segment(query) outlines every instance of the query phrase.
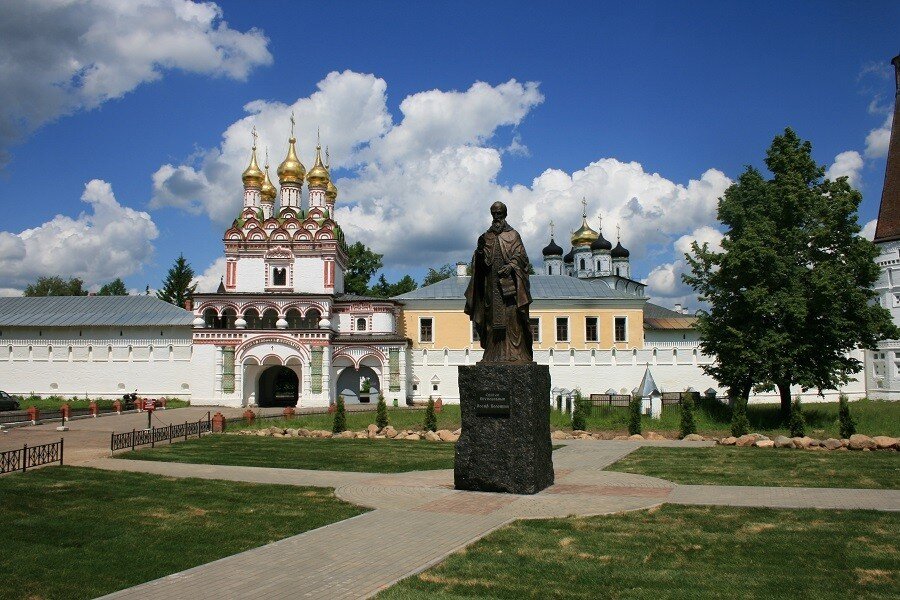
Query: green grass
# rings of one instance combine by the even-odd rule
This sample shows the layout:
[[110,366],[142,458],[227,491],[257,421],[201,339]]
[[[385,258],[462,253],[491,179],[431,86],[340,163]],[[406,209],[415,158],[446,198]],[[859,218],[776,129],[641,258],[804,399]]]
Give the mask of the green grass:
[[213,435],[156,448],[118,454],[116,458],[188,463],[360,472],[393,473],[420,470],[453,469],[454,445],[449,443],[356,439],[273,438],[245,436]]
[[900,550],[896,534],[900,527],[900,514],[853,511],[746,509],[723,507],[692,507],[667,505],[658,509],[599,517],[519,521],[497,531],[445,560],[439,565],[403,581],[378,595],[379,600],[414,598],[456,599],[465,598],[593,598],[628,599],[814,598],[822,600],[856,598],[879,599],[897,598],[900,581]]
[[135,473],[111,472],[75,467],[48,467],[23,474],[0,477],[0,572],[2,576],[0,599],[39,598],[92,598],[150,580],[360,514],[366,510],[336,499],[330,489],[241,483],[212,480],[178,479]]
[[[849,403],[851,414],[858,420],[857,431],[870,436],[881,435],[900,437],[900,402],[877,401],[865,399]],[[838,403],[803,404],[803,412],[806,423],[807,435],[818,438],[840,437],[837,417]],[[722,403],[710,404],[703,403],[694,410],[698,433],[707,435],[724,436],[730,435],[730,409]],[[762,433],[772,437],[776,435],[789,435],[787,428],[781,423],[780,406],[773,404],[748,406],[747,415],[750,422],[751,431]],[[595,409],[587,419],[588,429],[592,431],[608,431],[627,433],[628,413],[627,408]],[[676,406],[665,406],[659,421],[643,416],[642,421],[642,432],[652,431],[675,434],[680,429],[680,408]],[[553,409],[551,413],[551,425],[560,429],[571,429],[571,419],[567,414]]]
[[[282,419],[276,420],[268,419],[255,421],[252,426],[240,425],[228,423],[229,430],[238,429],[263,429],[272,426],[284,428],[291,428],[322,429],[331,431],[333,420],[333,414],[315,414],[311,415],[299,415],[291,419]],[[413,429],[422,430],[426,411],[419,409],[388,408],[389,424],[398,430]],[[447,429],[453,431],[459,428],[461,420],[459,405],[444,405],[441,413],[436,413],[437,421],[437,429]],[[347,427],[352,430],[361,430],[375,422],[376,411],[346,411]]]
[[861,488],[878,489],[900,489],[900,452],[849,452],[725,447],[697,448],[669,448],[644,446],[610,466],[608,470],[641,474],[656,477],[683,484],[737,485],[761,486]]
[[[63,404],[68,403],[72,409],[88,409],[90,406],[91,399],[79,398],[66,398],[55,396],[45,398],[35,397],[26,397],[20,401],[20,410],[27,410],[30,406],[34,406],[40,410],[44,411],[59,410]],[[171,398],[167,400],[167,408],[180,408],[189,406],[189,402],[185,400],[175,399]],[[115,399],[95,399],[100,409],[107,409],[111,410]]]

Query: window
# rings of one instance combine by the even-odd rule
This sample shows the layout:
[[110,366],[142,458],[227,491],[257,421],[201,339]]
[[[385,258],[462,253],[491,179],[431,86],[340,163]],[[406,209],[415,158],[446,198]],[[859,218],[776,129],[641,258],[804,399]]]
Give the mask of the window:
[[306,329],[316,329],[319,327],[319,323],[321,319],[321,312],[314,308],[307,310],[305,315],[301,321],[301,328]]
[[586,263],[584,258],[580,259],[580,270],[586,270]]
[[367,321],[366,319],[361,317],[356,319],[356,330],[359,331],[366,331],[367,329]]
[[287,269],[282,267],[277,267],[273,269],[273,285],[278,286],[282,286],[286,285],[287,275]]
[[419,341],[422,343],[431,343],[434,341],[433,318],[429,317],[420,317],[419,322]]
[[261,329],[275,329],[279,317],[278,312],[274,309],[267,309],[263,314],[261,322]]
[[585,328],[585,342],[599,342],[599,336],[598,317],[586,317]]
[[627,342],[627,317],[615,317],[614,322],[614,326],[615,342]]
[[529,320],[530,327],[533,341],[539,343],[540,343],[540,318],[536,318],[532,317]]
[[298,309],[289,309],[286,314],[285,318],[288,323],[288,329],[301,329],[303,317]]
[[474,322],[472,322],[471,325],[471,339],[473,343],[479,342],[481,340],[480,339],[476,326]]
[[565,342],[569,341],[568,317],[556,317],[556,342]]
[[233,393],[235,389],[235,349],[232,347],[223,348],[223,373],[222,388],[224,393]]

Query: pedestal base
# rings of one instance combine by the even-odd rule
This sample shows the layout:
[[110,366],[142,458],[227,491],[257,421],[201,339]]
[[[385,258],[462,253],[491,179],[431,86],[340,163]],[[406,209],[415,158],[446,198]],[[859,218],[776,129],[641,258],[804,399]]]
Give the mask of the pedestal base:
[[534,494],[554,483],[550,429],[550,381],[549,366],[533,364],[522,365],[488,365],[460,366],[458,372],[462,421],[462,433],[456,444],[454,480],[456,489],[523,494]]

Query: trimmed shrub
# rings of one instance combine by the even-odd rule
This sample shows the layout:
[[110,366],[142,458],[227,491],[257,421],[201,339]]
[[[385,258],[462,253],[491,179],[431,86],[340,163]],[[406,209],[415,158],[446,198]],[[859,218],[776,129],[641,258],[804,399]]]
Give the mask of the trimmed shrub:
[[437,431],[437,422],[433,397],[429,396],[428,404],[426,408],[423,426],[426,431]]
[[586,412],[584,404],[584,400],[579,390],[575,390],[574,404],[571,421],[573,430],[586,430]]
[[682,438],[688,435],[697,433],[696,423],[694,415],[694,401],[691,394],[686,393],[682,395],[681,402],[681,409],[680,432]]
[[737,437],[748,434],[750,426],[746,413],[746,400],[740,397],[734,398],[732,409],[731,432],[732,436]]
[[856,421],[850,413],[848,399],[846,395],[841,393],[839,397],[839,402],[838,415],[840,435],[842,439],[847,439],[856,433]]
[[802,412],[801,400],[798,394],[795,398],[791,405],[788,428],[792,437],[801,437],[805,436],[805,421]]
[[641,434],[641,409],[642,399],[638,396],[634,396],[629,404],[629,415],[628,430],[630,435]]
[[346,413],[344,399],[343,395],[339,395],[337,399],[332,428],[332,434],[339,434],[347,429],[346,420]]
[[386,402],[383,394],[379,394],[378,402],[377,406],[375,423],[380,430],[387,426],[389,422]]

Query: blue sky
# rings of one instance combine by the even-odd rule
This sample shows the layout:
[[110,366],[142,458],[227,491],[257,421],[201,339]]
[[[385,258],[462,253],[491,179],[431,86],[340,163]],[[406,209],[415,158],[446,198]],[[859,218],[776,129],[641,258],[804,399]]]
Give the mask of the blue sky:
[[[215,261],[222,255],[221,235],[240,202],[240,173],[250,141],[245,133],[257,119],[275,166],[283,159],[289,109],[297,102],[301,158],[309,164],[316,124],[329,134],[322,141],[342,150],[332,171],[341,190],[338,217],[350,235],[385,253],[389,280],[409,272],[420,278],[427,267],[466,259],[477,231],[487,225],[487,206],[496,198],[506,200],[533,256],[546,242],[549,218],[557,222],[558,241],[579,225],[582,195],[588,196],[591,223],[613,239],[620,223],[624,243],[634,253],[633,275],[649,281],[653,297],[666,304],[692,300],[679,281],[679,251],[691,239],[715,241],[714,199],[747,163],[759,165],[771,138],[788,125],[812,142],[817,160],[828,167],[846,152],[835,173],[850,173],[864,196],[860,224],[876,218],[885,164],[877,140],[894,100],[889,60],[900,51],[900,4],[893,2],[841,3],[561,3],[366,3],[220,2],[186,18],[182,0],[161,1],[159,8],[83,6],[65,20],[41,2],[13,2],[0,5],[0,50],[20,66],[0,68],[0,148],[9,154],[0,173],[0,201],[8,208],[0,236],[0,287],[10,294],[40,274],[82,275],[92,286],[121,275],[131,288],[156,287],[180,251],[209,282],[218,280]],[[7,90],[35,72],[56,74],[14,93]],[[69,24],[56,37],[42,25],[49,21]],[[161,170],[165,164],[183,176],[177,181]]]

